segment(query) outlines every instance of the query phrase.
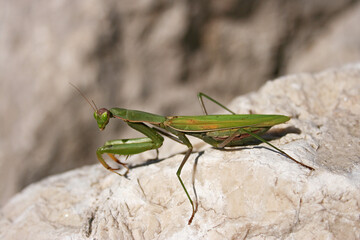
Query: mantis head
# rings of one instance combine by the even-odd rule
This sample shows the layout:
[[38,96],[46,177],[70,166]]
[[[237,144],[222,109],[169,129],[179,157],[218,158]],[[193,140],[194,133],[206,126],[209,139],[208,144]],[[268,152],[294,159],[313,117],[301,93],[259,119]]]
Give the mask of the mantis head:
[[100,130],[104,130],[110,119],[112,115],[110,111],[109,110],[105,108],[103,108],[96,110],[94,113],[94,117],[97,122],[98,126]]

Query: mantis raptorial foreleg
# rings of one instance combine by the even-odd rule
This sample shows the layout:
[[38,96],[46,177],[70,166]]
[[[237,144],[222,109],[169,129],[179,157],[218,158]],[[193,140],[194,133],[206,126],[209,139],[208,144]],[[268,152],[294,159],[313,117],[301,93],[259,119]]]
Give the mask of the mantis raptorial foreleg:
[[[108,153],[107,153],[110,158],[115,162],[121,165],[125,168],[126,168],[126,172],[123,174],[119,174],[117,171],[116,173],[122,176],[126,176],[128,174],[129,170],[128,166],[126,165],[128,164],[123,163],[118,159],[116,158],[114,154]],[[120,168],[108,168],[108,170],[110,170],[114,172],[118,170],[120,170]]]
[[[103,146],[98,148],[96,152],[98,159],[103,166],[107,169],[120,175],[126,175],[129,170],[127,166],[116,158],[113,154],[124,155],[131,155],[154,149],[156,150],[161,147],[164,140],[162,136],[157,133],[155,129],[151,128],[146,125],[142,123],[129,123],[127,124],[131,127],[147,136],[142,138],[124,139],[115,140],[107,141]],[[118,173],[119,168],[113,168],[108,165],[102,156],[105,152],[110,156],[112,160],[118,163],[127,168],[127,171],[123,174]]]

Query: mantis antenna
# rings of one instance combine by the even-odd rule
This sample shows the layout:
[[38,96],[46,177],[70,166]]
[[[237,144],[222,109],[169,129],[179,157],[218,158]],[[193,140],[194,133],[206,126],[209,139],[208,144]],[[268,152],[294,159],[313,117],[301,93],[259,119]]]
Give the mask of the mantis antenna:
[[91,103],[89,100],[81,90],[76,86],[70,82],[69,83],[70,85],[75,88],[88,103],[95,112],[99,111],[98,110],[98,109],[94,101],[91,98]]

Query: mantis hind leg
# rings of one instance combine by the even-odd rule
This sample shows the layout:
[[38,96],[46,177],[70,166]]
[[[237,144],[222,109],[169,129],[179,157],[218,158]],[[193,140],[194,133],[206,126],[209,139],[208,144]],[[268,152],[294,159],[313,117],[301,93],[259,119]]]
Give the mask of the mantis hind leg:
[[283,151],[272,144],[261,137],[253,133],[252,132],[245,129],[243,129],[241,130],[247,133],[253,137],[261,141],[262,142],[267,144],[287,157],[298,164],[312,171],[315,170],[314,168],[303,163],[298,161]]
[[203,101],[203,97],[204,97],[213,102],[222,108],[235,115],[236,113],[231,110],[225,106],[209,96],[201,92],[198,93],[198,98],[203,111],[205,115],[208,115],[206,108]]

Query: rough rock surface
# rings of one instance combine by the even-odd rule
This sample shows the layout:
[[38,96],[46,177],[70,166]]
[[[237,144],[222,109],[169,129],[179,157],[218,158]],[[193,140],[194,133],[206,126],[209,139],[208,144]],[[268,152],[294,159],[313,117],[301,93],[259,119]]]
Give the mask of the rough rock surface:
[[22,0],[12,1],[0,0],[0,137],[0,205],[30,183],[54,174],[95,162],[93,151],[107,139],[133,137],[135,132],[118,124],[111,125],[106,133],[100,134],[91,116],[91,109],[68,83],[74,83],[100,106],[108,107],[119,106],[127,108],[144,110],[165,115],[200,114],[200,109],[196,101],[196,92],[203,91],[225,103],[241,94],[258,89],[265,81],[287,74],[302,71],[318,71],[331,67],[340,66],[360,58],[358,25],[360,1],[342,0],[292,1],[276,0],[258,1],[220,0],[196,1],[144,0],[76,0],[49,1],[37,0],[30,1]]
[[[271,142],[302,162],[312,166],[317,170],[312,172],[278,153],[264,144],[242,147],[231,150],[220,151],[201,144],[197,152],[193,152],[181,175],[191,191],[191,173],[196,160],[195,185],[199,200],[199,209],[191,226],[186,224],[191,213],[190,205],[175,175],[175,173],[184,155],[176,154],[159,162],[143,162],[150,158],[148,153],[131,157],[132,168],[128,180],[107,171],[99,164],[82,168],[48,178],[30,186],[14,197],[1,209],[0,239],[280,239],[360,239],[360,125],[359,121],[360,105],[360,64],[315,74],[303,74],[284,77],[268,83],[258,91],[235,99],[229,107],[239,113],[275,113],[293,116],[288,123],[276,126],[269,136],[275,139]],[[175,148],[164,147],[161,151],[162,156],[169,156],[184,148],[174,142]]]

